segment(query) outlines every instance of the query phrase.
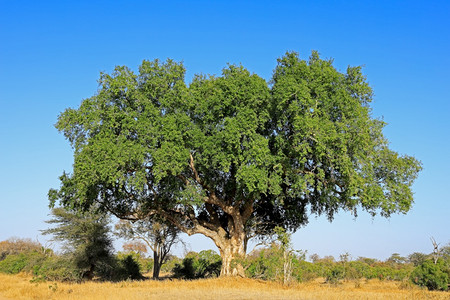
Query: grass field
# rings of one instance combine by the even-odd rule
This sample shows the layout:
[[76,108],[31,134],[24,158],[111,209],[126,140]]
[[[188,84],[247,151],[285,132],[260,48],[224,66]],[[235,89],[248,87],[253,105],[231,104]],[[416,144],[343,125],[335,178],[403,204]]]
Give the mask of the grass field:
[[0,274],[0,300],[11,299],[94,299],[176,299],[180,300],[195,299],[256,299],[260,300],[269,299],[381,299],[385,300],[392,299],[450,299],[450,292],[430,292],[411,285],[407,283],[373,280],[351,281],[336,285],[328,285],[321,280],[287,286],[272,282],[267,282],[249,279],[228,278],[208,279],[191,281],[171,280],[155,281],[151,280],[143,281],[130,281],[116,283],[102,282],[89,282],[78,284],[48,282],[32,283],[30,276],[25,274],[13,275]]

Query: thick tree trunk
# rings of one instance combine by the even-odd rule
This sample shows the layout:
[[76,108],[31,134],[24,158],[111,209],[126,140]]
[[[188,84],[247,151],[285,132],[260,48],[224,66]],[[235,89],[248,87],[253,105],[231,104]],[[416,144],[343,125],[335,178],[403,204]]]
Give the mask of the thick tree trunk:
[[157,251],[154,251],[153,254],[154,259],[153,270],[153,279],[158,279],[159,277],[161,266],[160,261],[160,257]]
[[245,246],[246,246],[245,240],[245,236],[241,235],[240,237],[233,237],[230,239],[222,240],[219,247],[218,246],[222,260],[222,264],[220,276],[236,276],[245,277],[245,273],[242,265],[239,260],[245,258],[246,252]]

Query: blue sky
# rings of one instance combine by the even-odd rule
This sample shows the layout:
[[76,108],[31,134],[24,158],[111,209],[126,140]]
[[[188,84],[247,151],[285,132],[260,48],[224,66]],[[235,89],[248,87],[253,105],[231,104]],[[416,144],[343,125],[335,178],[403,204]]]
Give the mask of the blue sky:
[[[348,65],[364,65],[364,72],[374,90],[373,116],[384,119],[388,124],[384,132],[395,151],[414,156],[422,161],[424,168],[414,186],[415,203],[408,215],[397,215],[387,219],[361,214],[356,220],[348,214],[340,213],[332,224],[321,218],[311,217],[310,223],[293,235],[294,248],[325,256],[349,252],[354,257],[365,256],[383,259],[395,252],[406,255],[415,251],[432,252],[431,235],[443,245],[450,242],[450,197],[447,189],[450,183],[450,121],[450,3],[446,1],[168,1],[0,1],[0,191],[0,241],[14,236],[45,240],[38,231],[47,227],[43,220],[48,219],[47,189],[59,187],[58,176],[72,168],[72,151],[67,141],[53,126],[59,113],[69,107],[77,107],[83,99],[96,93],[99,71],[109,72],[117,65],[126,65],[134,69],[145,59],[170,58],[184,62],[187,69],[187,81],[196,73],[219,74],[226,63],[241,63],[251,71],[269,80],[279,57],[289,50],[298,51],[302,58],[307,58],[312,50],[318,50],[323,57],[332,57],[338,69],[344,71]],[[186,239],[192,250],[215,249],[212,243],[200,237]]]

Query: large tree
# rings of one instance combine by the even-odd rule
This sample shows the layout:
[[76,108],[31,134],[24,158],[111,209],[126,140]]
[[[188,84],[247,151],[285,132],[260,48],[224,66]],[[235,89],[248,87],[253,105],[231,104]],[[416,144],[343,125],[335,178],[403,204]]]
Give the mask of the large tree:
[[279,59],[270,83],[240,66],[230,65],[224,69],[221,76],[196,75],[188,86],[185,82],[185,70],[182,64],[171,61],[143,61],[137,74],[126,67],[116,67],[112,74],[101,74],[97,94],[83,101],[78,109],[67,109],[59,117],[56,126],[71,143],[74,149],[73,173],[61,175],[61,188],[49,192],[50,202],[85,210],[95,204],[123,219],[141,219],[157,213],[189,235],[202,234],[212,239],[219,249],[223,261],[221,275],[242,274],[242,269],[230,263],[234,258],[245,254],[249,238],[269,234],[277,225],[292,231],[307,223],[309,214],[326,214],[330,220],[339,209],[350,211],[356,215],[358,209],[385,216],[408,211],[413,201],[411,186],[421,168],[420,164],[414,157],[398,154],[388,148],[388,142],[382,133],[383,122],[371,116],[372,91],[359,67],[349,67],[345,73],[337,71],[330,60],[324,60],[314,51],[308,60],[303,60],[295,53],[288,53]]

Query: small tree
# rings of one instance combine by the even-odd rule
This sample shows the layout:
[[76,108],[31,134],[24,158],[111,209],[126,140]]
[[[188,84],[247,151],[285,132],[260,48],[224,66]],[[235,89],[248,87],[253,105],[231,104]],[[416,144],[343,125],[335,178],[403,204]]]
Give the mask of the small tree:
[[99,215],[91,212],[87,212],[83,214],[73,212],[67,209],[61,208],[56,208],[52,210],[53,218],[45,223],[57,225],[53,228],[42,230],[43,234],[52,234],[54,240],[63,242],[64,252],[72,256],[72,258],[80,272],[82,277],[91,280],[95,274],[102,276],[106,275],[106,270],[110,268],[113,260],[112,245],[112,240],[109,235],[110,229],[107,225],[109,219],[103,215]]
[[420,265],[431,256],[428,255],[423,253],[417,252],[411,253],[413,254],[408,255],[408,262],[413,264],[416,267]]
[[320,260],[320,256],[316,253],[313,254],[309,256],[309,257],[311,261],[312,262],[314,263]]
[[148,218],[143,220],[139,220],[134,222],[126,220],[120,220],[115,226],[115,234],[120,237],[130,240],[142,240],[153,252],[154,263],[153,266],[153,278],[155,279],[159,278],[161,267],[168,259],[168,255],[173,245],[181,241],[179,237],[180,230],[172,224],[166,222],[162,219],[158,218]]
[[385,261],[391,264],[399,264],[404,263],[408,260],[404,257],[403,257],[398,253],[394,253]]
[[123,249],[128,252],[134,252],[143,257],[144,257],[147,252],[147,248],[145,244],[143,242],[137,241],[133,241],[129,243],[125,243],[123,246]]
[[284,229],[280,227],[276,227],[275,229],[275,233],[277,236],[277,241],[279,242],[281,253],[282,251],[283,257],[283,284],[287,284],[291,279],[292,271],[292,251],[293,253],[291,242],[291,235]]

